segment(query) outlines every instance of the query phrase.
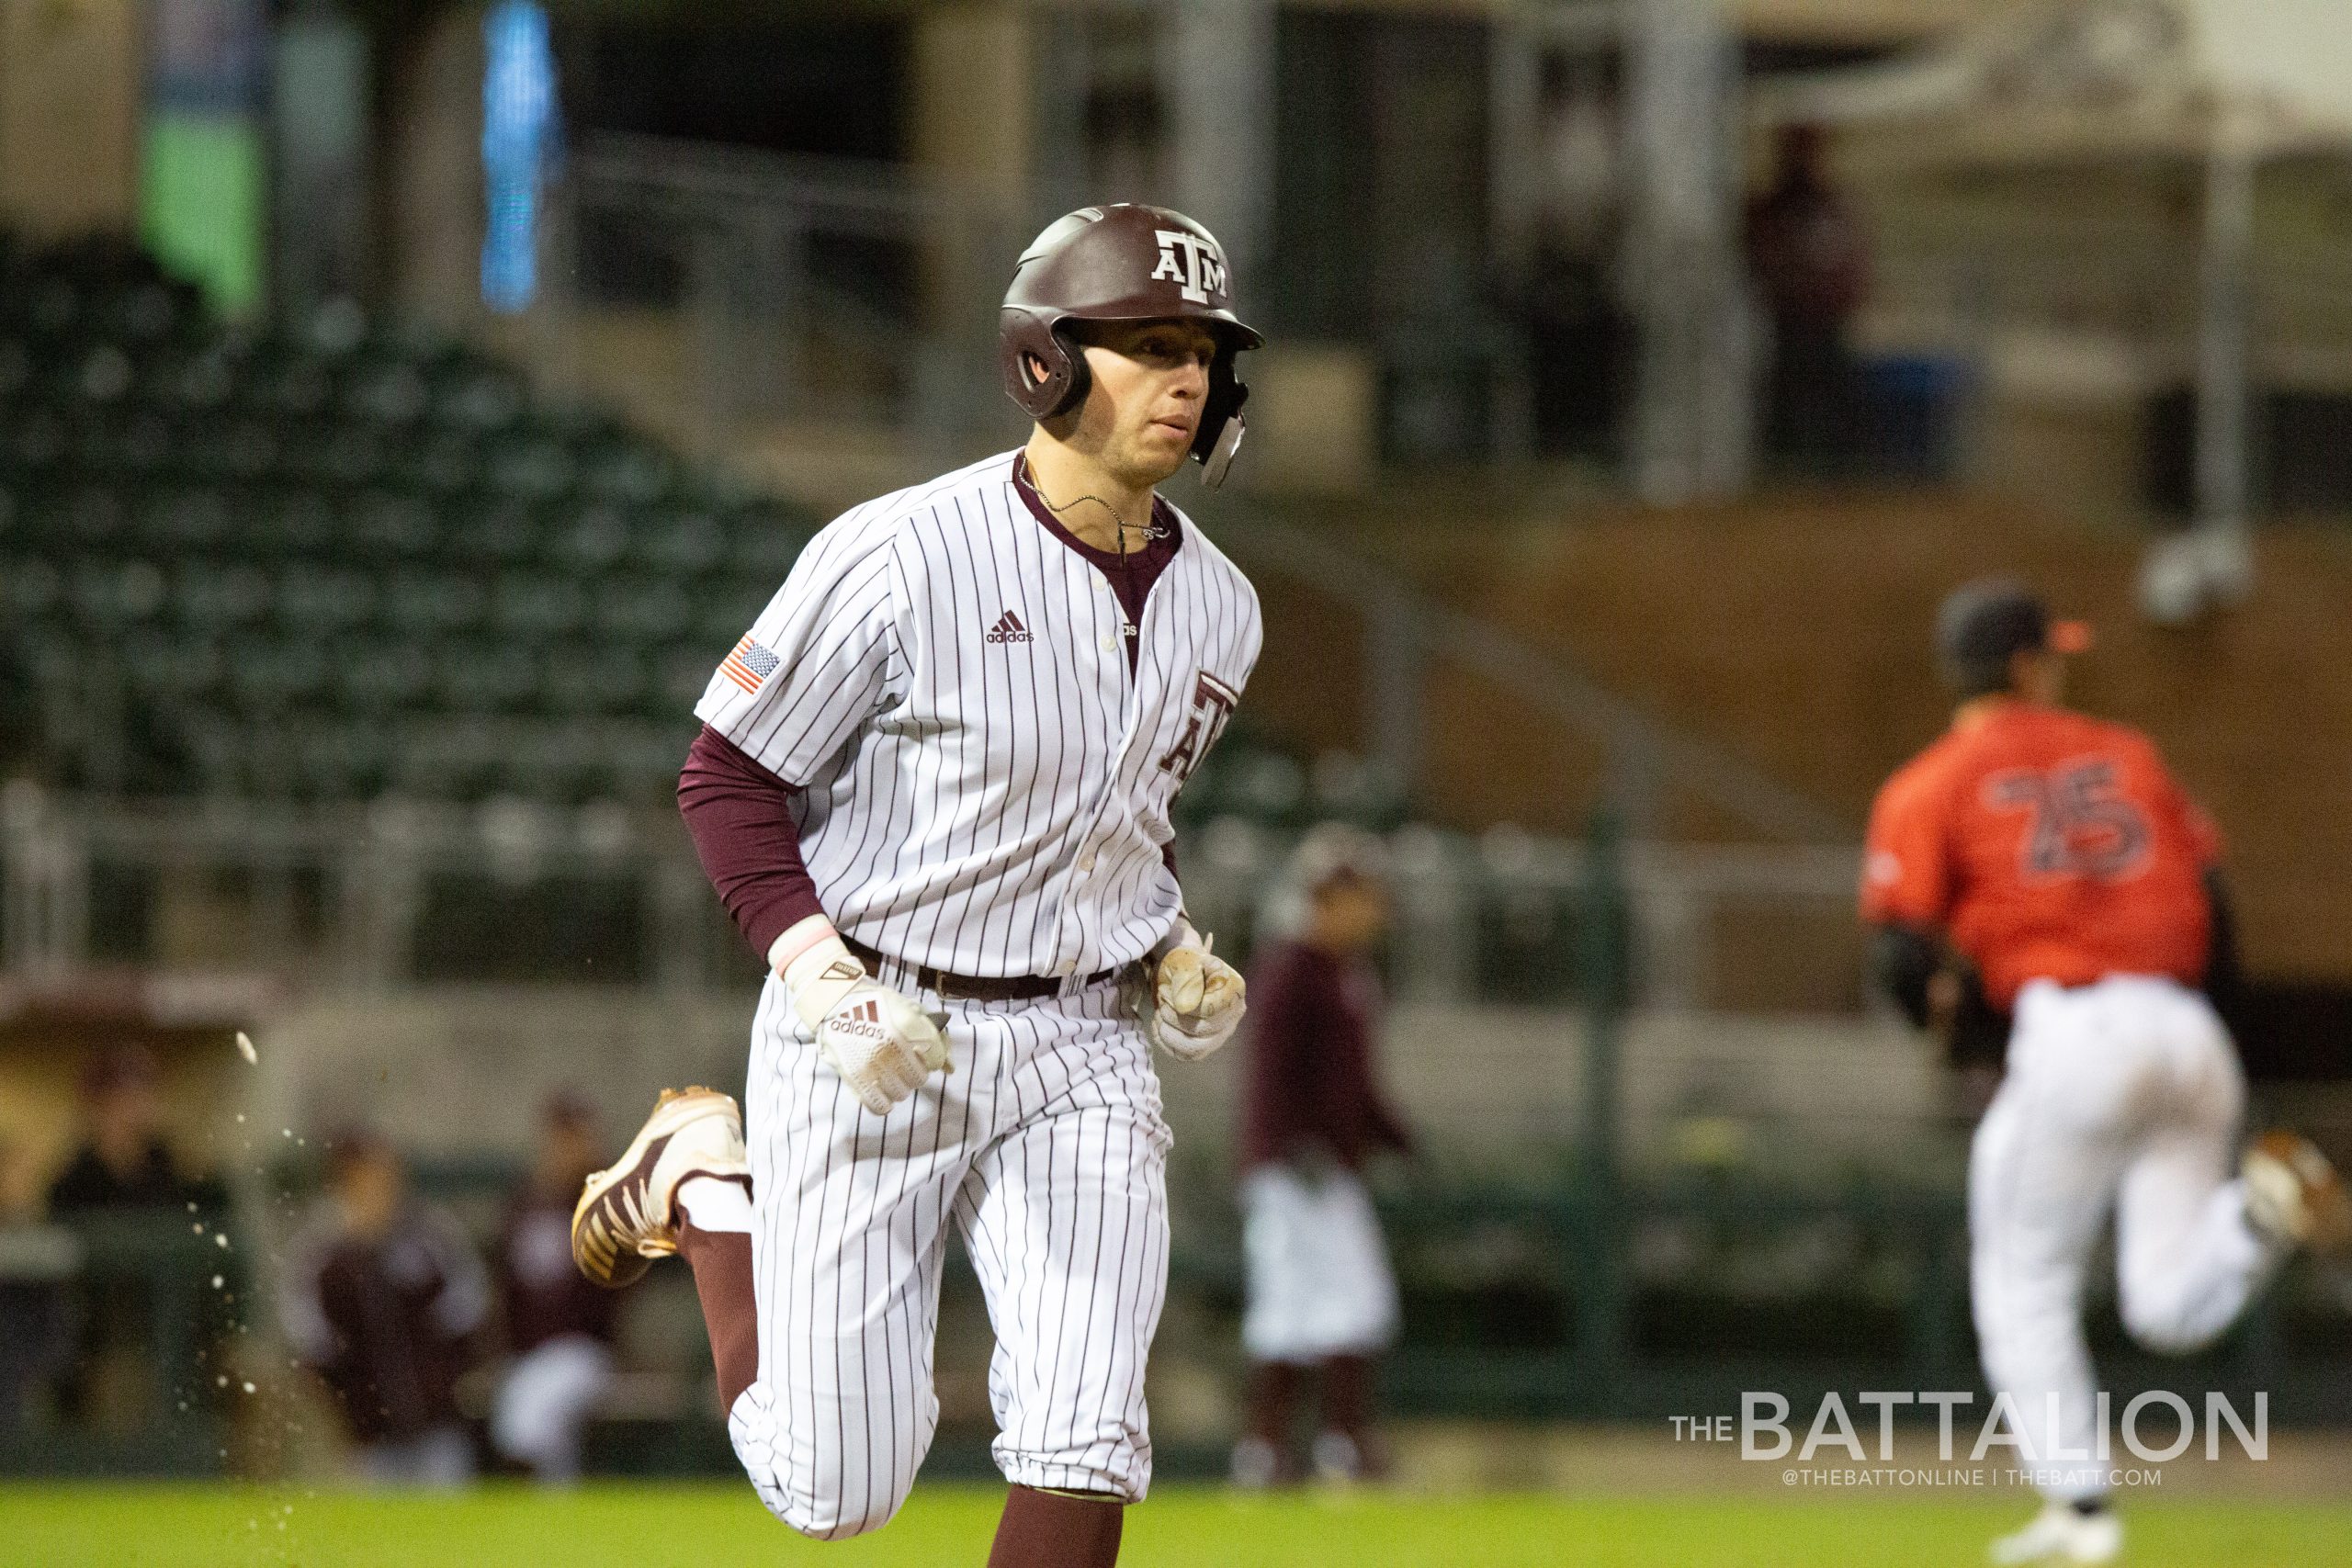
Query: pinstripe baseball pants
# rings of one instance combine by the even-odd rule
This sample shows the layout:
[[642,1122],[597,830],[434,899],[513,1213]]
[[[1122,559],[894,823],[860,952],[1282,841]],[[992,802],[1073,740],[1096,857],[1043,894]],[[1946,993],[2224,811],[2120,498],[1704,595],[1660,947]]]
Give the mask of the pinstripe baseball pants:
[[937,1425],[933,1359],[947,1226],[960,1229],[982,1286],[997,1343],[989,1376],[1000,1469],[1017,1485],[1105,1492],[1132,1502],[1144,1496],[1151,1472],[1143,1372],[1165,1293],[1169,1230],[1164,1164],[1170,1141],[1148,1043],[1114,984],[1028,1002],[944,1001],[885,964],[876,977],[946,1015],[954,1066],[881,1117],[865,1111],[824,1062],[773,976],[756,1015],[746,1110],[755,1213],[752,1239],[759,1328],[759,1376],[729,1413],[731,1442],[766,1506],[799,1532],[824,1540],[849,1537],[884,1525],[904,1502]]

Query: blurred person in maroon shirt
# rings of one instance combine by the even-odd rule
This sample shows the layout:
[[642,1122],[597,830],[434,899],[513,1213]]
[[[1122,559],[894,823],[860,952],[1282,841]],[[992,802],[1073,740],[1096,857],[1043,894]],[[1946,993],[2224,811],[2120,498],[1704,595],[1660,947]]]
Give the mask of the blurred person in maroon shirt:
[[370,1482],[393,1485],[458,1485],[472,1478],[475,1460],[455,1396],[458,1378],[473,1363],[490,1307],[488,1281],[469,1239],[453,1217],[411,1194],[403,1164],[389,1144],[370,1133],[350,1133],[331,1141],[328,1190],[289,1244],[280,1277],[280,1314],[286,1335],[300,1358],[326,1384],[361,1455],[361,1472]]
[[1269,924],[1276,935],[1259,953],[1248,976],[1250,1054],[1244,1096],[1241,1190],[1248,1297],[1242,1340],[1253,1364],[1249,1428],[1232,1455],[1236,1483],[1262,1487],[1297,1478],[1288,1439],[1304,1385],[1320,1375],[1319,1430],[1312,1448],[1314,1467],[1324,1478],[1341,1481],[1377,1476],[1385,1462],[1374,1428],[1374,1358],[1393,1338],[1397,1317],[1396,1287],[1362,1168],[1383,1152],[1410,1153],[1410,1137],[1376,1084],[1372,1053],[1382,1004],[1372,956],[1388,919],[1379,841],[1358,829],[1329,823],[1306,834],[1286,871]]
[[541,1137],[532,1172],[510,1202],[496,1245],[494,1267],[512,1360],[499,1386],[491,1420],[491,1439],[502,1458],[526,1466],[542,1483],[568,1484],[579,1479],[582,1435],[587,1420],[611,1382],[616,1311],[622,1296],[591,1283],[573,1264],[569,1235],[573,1206],[584,1181],[607,1161],[590,1103],[575,1091],[554,1096],[543,1111]]
[[1834,477],[1861,451],[1860,371],[1851,339],[1851,321],[1870,290],[1871,264],[1867,236],[1851,205],[1829,180],[1825,136],[1818,127],[1797,125],[1781,129],[1772,184],[1748,203],[1746,238],[1749,267],[1771,332],[1770,377],[1767,381],[1765,446],[1770,454],[1812,477]]

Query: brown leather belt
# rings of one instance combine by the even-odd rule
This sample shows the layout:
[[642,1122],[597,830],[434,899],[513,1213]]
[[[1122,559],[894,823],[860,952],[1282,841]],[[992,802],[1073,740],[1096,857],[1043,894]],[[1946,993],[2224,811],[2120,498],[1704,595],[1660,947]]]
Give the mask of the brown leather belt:
[[[994,977],[964,976],[929,966],[908,964],[888,956],[853,938],[842,937],[844,946],[872,971],[886,964],[912,975],[917,987],[945,998],[987,1001],[1041,999],[1060,995],[1066,982],[1051,976],[1027,976]],[[1082,987],[1093,987],[1116,977],[1119,970],[1106,969],[1088,975],[1076,983]]]

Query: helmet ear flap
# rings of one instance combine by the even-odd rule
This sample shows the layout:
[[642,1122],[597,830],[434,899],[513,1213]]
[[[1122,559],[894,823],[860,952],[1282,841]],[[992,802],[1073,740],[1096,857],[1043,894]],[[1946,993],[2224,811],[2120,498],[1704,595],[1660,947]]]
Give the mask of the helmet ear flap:
[[[1034,419],[1043,421],[1066,412],[1084,398],[1088,380],[1085,361],[1057,327],[1028,311],[1007,308],[1002,336],[1002,367],[1008,395]],[[1033,369],[1032,359],[1046,367],[1042,378]]]
[[1088,395],[1091,380],[1091,372],[1082,349],[1057,327],[1048,334],[1059,358],[1061,367],[1057,376],[1064,387],[1060,397],[1043,417],[1050,418],[1077,408]]

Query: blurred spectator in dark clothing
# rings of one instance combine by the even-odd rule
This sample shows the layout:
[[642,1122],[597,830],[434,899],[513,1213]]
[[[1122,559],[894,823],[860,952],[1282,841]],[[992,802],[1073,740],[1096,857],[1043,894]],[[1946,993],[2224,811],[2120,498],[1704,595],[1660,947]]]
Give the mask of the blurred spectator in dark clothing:
[[1630,319],[1615,299],[1606,265],[1591,254],[1570,249],[1548,233],[1538,235],[1530,255],[1523,311],[1529,346],[1532,425],[1537,452],[1544,457],[1607,457],[1616,446],[1634,337]]
[[458,1377],[469,1365],[489,1313],[488,1281],[467,1237],[453,1218],[411,1195],[401,1162],[387,1144],[369,1134],[352,1134],[332,1143],[328,1193],[288,1247],[281,1277],[281,1316],[289,1342],[333,1392],[368,1480],[386,1484],[455,1485],[471,1478],[474,1460],[454,1394]]
[[587,1418],[611,1382],[616,1309],[622,1296],[591,1283],[573,1262],[570,1241],[571,1218],[585,1180],[605,1163],[593,1111],[583,1097],[566,1093],[552,1100],[544,1111],[541,1140],[533,1171],[510,1205],[498,1240],[495,1267],[512,1361],[500,1385],[492,1419],[492,1440],[503,1458],[526,1466],[544,1483],[568,1484],[580,1473],[582,1438]]
[[[225,1189],[216,1180],[184,1173],[165,1141],[160,1066],[152,1052],[134,1044],[99,1052],[85,1062],[77,1082],[85,1131],[76,1151],[49,1186],[46,1203],[52,1222],[78,1228],[143,1216],[214,1225],[228,1208]],[[130,1431],[154,1419],[166,1378],[153,1361],[157,1311],[196,1311],[208,1325],[200,1339],[215,1342],[226,1326],[196,1270],[189,1271],[187,1290],[171,1292],[158,1303],[159,1282],[149,1275],[111,1271],[81,1280],[66,1292],[65,1372],[56,1390],[61,1414],[109,1431]]]
[[97,1212],[141,1209],[218,1210],[225,1204],[225,1191],[216,1180],[183,1176],[164,1139],[160,1069],[152,1052],[132,1045],[101,1053],[85,1064],[78,1086],[87,1130],[78,1151],[50,1184],[48,1204],[51,1218],[62,1222]]
[[[15,1267],[0,1284],[0,1434],[20,1427],[36,1390],[49,1382],[63,1352],[63,1298],[57,1280],[71,1276],[72,1265],[68,1248],[58,1245],[53,1258],[42,1258],[34,1234],[19,1235]],[[17,1147],[0,1136],[0,1230],[32,1221],[37,1189],[29,1182],[27,1164]]]
[[[0,781],[32,777],[36,773],[43,735],[29,671],[29,662],[10,635],[0,630]],[[0,523],[7,523],[4,502],[0,502]]]
[[1564,72],[1545,85],[1537,162],[1543,178],[1520,292],[1530,357],[1532,431],[1540,455],[1606,457],[1615,453],[1635,343],[1633,322],[1617,294],[1623,218],[1620,185],[1619,95],[1603,73]]
[[1385,928],[1387,909],[1378,840],[1350,827],[1325,824],[1305,836],[1286,874],[1283,902],[1267,923],[1288,935],[1261,950],[1250,975],[1250,1055],[1244,1100],[1242,1201],[1248,1300],[1242,1338],[1253,1364],[1250,1427],[1232,1456],[1236,1483],[1261,1487],[1290,1479],[1298,1472],[1288,1452],[1292,1422],[1305,1380],[1320,1376],[1320,1429],[1311,1450],[1316,1471],[1337,1481],[1375,1476],[1385,1468],[1374,1422],[1374,1359],[1393,1338],[1397,1314],[1396,1288],[1362,1168],[1383,1152],[1409,1153],[1410,1136],[1377,1086],[1372,1056],[1381,1005],[1372,954]]
[[1747,216],[1747,258],[1772,330],[1771,369],[1767,390],[1766,446],[1771,455],[1804,471],[1827,475],[1842,468],[1862,449],[1858,372],[1850,340],[1850,321],[1869,290],[1870,261],[1863,231],[1846,200],[1826,183],[1822,134],[1817,127],[1795,126],[1781,130],[1773,184],[1751,202]]

